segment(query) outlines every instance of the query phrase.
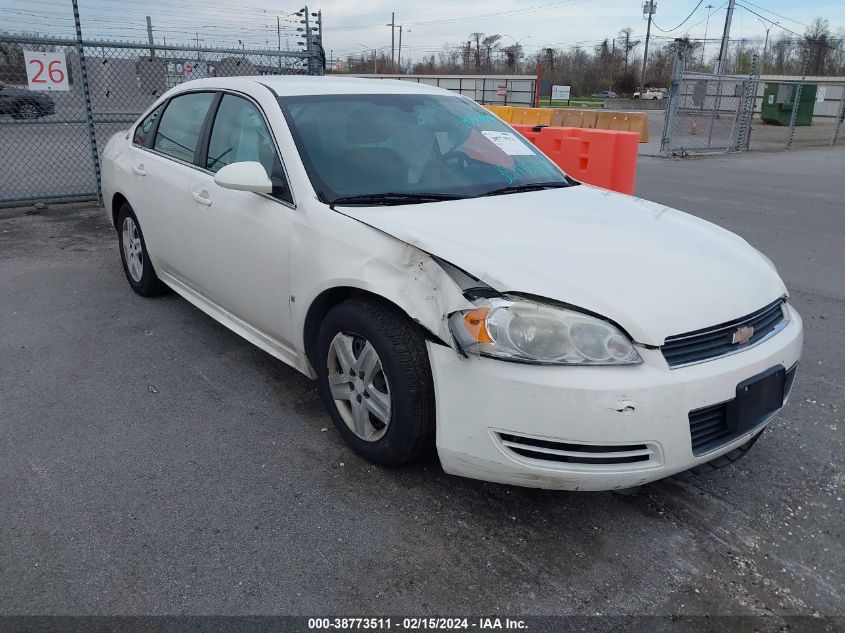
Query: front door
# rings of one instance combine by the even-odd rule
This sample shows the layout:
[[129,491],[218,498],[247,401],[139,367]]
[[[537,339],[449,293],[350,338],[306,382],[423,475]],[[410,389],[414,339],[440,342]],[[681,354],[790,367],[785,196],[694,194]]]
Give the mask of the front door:
[[[218,305],[260,331],[283,343],[291,340],[289,296],[289,255],[294,209],[275,142],[259,108],[247,98],[224,93],[211,128],[206,156],[201,157],[205,171],[195,170],[190,185],[192,228],[189,246],[190,256],[196,264],[196,273],[192,278],[197,290]],[[223,188],[214,183],[214,174],[226,165],[243,161],[261,162],[276,187],[272,196]]]

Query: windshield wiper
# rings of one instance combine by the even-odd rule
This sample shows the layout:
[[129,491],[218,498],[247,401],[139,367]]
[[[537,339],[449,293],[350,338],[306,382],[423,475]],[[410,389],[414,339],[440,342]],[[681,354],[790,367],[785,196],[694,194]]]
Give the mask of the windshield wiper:
[[573,182],[563,181],[556,181],[552,182],[529,183],[518,185],[510,185],[492,190],[479,195],[478,197],[501,195],[522,192],[556,188],[563,188],[572,186]]
[[331,208],[337,205],[394,205],[413,204],[461,199],[465,197],[453,194],[429,193],[397,193],[390,192],[386,193],[369,194],[341,197],[337,198],[330,203]]

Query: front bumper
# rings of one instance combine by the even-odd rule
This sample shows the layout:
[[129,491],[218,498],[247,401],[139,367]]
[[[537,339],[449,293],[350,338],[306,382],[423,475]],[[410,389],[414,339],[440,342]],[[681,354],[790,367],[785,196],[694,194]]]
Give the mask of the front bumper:
[[[462,359],[449,347],[428,343],[435,386],[437,413],[437,446],[441,464],[447,473],[496,482],[540,488],[575,490],[607,490],[638,486],[703,464],[746,443],[764,428],[774,415],[711,452],[693,455],[689,412],[735,398],[737,384],[778,364],[791,369],[800,359],[803,339],[802,322],[796,311],[789,305],[790,322],[776,335],[744,352],[670,371],[659,349],[639,349],[644,364],[637,366],[605,367],[551,367],[513,363],[487,358]],[[572,463],[545,459],[538,450],[559,456],[576,455]],[[608,463],[607,455],[618,456],[625,463]]]

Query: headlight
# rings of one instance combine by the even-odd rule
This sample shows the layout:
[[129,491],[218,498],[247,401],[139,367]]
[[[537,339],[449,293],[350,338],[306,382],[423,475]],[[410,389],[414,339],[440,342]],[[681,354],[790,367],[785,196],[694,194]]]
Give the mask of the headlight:
[[538,364],[563,365],[611,365],[640,364],[642,360],[630,341],[620,330],[608,322],[575,311],[523,299],[505,297],[479,300],[475,309],[456,312],[449,316],[449,328],[463,351],[495,358]]

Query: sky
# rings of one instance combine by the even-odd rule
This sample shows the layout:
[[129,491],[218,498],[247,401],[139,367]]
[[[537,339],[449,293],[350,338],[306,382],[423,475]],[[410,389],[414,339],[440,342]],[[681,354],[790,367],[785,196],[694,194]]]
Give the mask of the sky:
[[[576,45],[590,47],[616,35],[623,28],[632,27],[634,39],[645,39],[646,25],[639,0],[313,0],[309,11],[322,10],[325,52],[336,57],[365,54],[374,48],[389,53],[391,11],[402,28],[403,59],[417,60],[440,50],[444,43],[455,45],[466,42],[473,31],[502,34],[504,43],[519,41],[528,55],[546,47],[567,48]],[[139,3],[122,0],[78,0],[85,37],[142,41],[146,39],[146,15],[150,15],[157,43],[180,44],[191,42],[209,46],[297,48],[298,17],[292,14],[303,5],[291,5],[289,0],[147,0]],[[768,25],[773,38],[784,28],[800,34],[815,17],[828,18],[832,30],[845,33],[845,0],[738,0],[731,31],[731,39],[762,37]],[[715,40],[721,36],[728,2],[720,0],[658,0],[652,33],[656,44],[684,35]],[[72,0],[0,0],[0,30],[44,33],[52,35],[73,35]],[[715,51],[719,44],[711,40],[708,45]]]

